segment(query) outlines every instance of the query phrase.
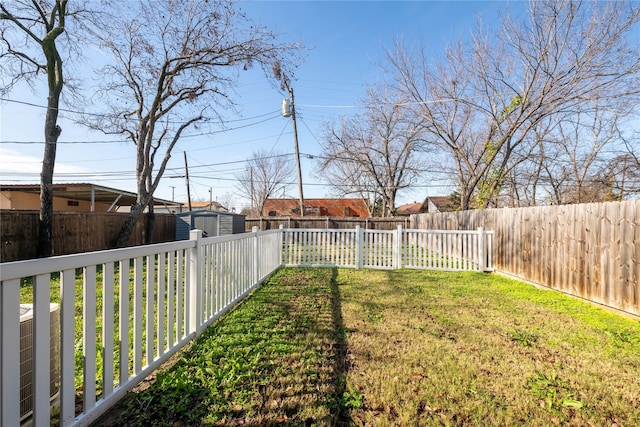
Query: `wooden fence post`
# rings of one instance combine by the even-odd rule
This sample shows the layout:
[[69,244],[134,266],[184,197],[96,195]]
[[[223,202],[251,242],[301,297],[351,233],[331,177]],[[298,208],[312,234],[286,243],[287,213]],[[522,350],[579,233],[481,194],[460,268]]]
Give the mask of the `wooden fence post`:
[[190,240],[195,241],[195,246],[190,248],[189,265],[189,292],[188,309],[187,314],[189,318],[188,321],[189,333],[195,333],[197,337],[201,333],[202,317],[202,313],[201,306],[202,300],[201,296],[202,292],[202,277],[201,273],[202,257],[201,243],[202,235],[202,230],[195,229],[190,231]]

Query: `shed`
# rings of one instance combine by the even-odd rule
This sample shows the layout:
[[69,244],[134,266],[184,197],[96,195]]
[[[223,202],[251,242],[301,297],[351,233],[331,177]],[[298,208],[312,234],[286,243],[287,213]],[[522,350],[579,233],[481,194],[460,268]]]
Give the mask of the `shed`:
[[236,234],[245,232],[245,216],[227,212],[209,211],[193,211],[176,214],[176,240],[185,240],[189,239],[189,234],[191,230],[198,229],[202,230],[209,237]]

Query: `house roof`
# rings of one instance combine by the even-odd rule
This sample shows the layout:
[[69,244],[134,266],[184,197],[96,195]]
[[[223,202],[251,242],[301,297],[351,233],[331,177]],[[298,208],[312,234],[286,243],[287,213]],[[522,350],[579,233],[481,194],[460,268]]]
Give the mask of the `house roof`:
[[[315,208],[321,208],[325,212],[321,212],[316,216],[332,216],[341,217],[345,216],[345,207],[349,210],[348,216],[369,217],[369,214],[366,203],[363,199],[355,198],[343,198],[339,199],[325,198],[318,198],[314,199],[304,199],[305,211],[305,215],[314,216],[315,214],[308,214],[307,211],[311,211]],[[263,215],[267,215],[271,212],[276,212],[276,215],[287,216],[294,214],[299,207],[299,199],[267,199],[265,203]]]
[[424,207],[424,203],[416,202],[400,205],[396,210],[396,215],[402,216],[416,214],[423,212]]
[[396,214],[402,216],[428,212],[429,208],[429,203],[433,204],[439,212],[455,211],[455,204],[449,196],[427,196],[423,202],[414,202],[399,206],[396,210]]
[[[137,197],[135,193],[103,186],[87,183],[65,183],[61,184],[53,184],[53,196],[58,197],[93,202],[99,202],[110,203],[116,206],[131,206],[135,204]],[[10,191],[39,194],[40,190],[40,184],[0,184],[0,191]],[[174,202],[162,199],[154,198],[154,202],[158,204],[167,204],[180,205],[181,203]]]
[[451,211],[455,210],[455,204],[452,200],[450,196],[430,196],[426,198],[425,202],[429,201],[435,205],[438,209],[438,210],[442,212]]
[[[200,210],[204,209],[204,210],[227,211],[227,209],[216,201],[208,202],[210,201],[201,201],[197,202],[191,202],[191,208],[193,209]],[[188,203],[183,203],[183,206],[188,208]]]

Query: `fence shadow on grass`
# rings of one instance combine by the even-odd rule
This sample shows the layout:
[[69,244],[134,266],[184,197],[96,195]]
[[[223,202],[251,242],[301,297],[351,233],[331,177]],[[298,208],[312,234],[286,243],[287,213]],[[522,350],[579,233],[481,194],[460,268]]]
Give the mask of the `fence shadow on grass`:
[[346,339],[347,333],[342,314],[342,297],[337,280],[338,272],[337,268],[332,268],[330,285],[331,293],[331,308],[335,341],[334,381],[335,387],[335,403],[333,415],[334,425],[350,425],[350,411],[345,402],[346,382],[346,378],[349,368],[349,363],[347,358],[348,350]]
[[350,415],[346,377],[349,368],[345,329],[342,316],[342,298],[337,278],[338,269],[282,269],[260,289],[204,332],[194,345],[179,356],[176,363],[164,371],[155,373],[136,391],[128,395],[111,414],[94,424],[102,426],[145,425],[201,425],[206,424],[226,426],[245,425],[259,426],[350,425]]

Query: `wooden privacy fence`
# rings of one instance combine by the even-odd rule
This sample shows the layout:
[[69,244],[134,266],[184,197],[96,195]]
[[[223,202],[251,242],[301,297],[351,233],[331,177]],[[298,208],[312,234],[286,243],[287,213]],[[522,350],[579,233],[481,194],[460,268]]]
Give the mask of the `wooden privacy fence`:
[[417,269],[432,269],[458,271],[490,271],[492,267],[493,232],[480,229],[468,231],[408,230],[399,225],[395,231],[377,230],[366,230],[360,227],[353,230],[284,229],[283,246],[283,262],[286,266],[317,267],[334,267],[388,269],[410,268]]
[[[127,217],[127,213],[86,212],[55,212],[53,216],[52,239],[53,255],[61,255],[110,249]],[[19,211],[1,210],[0,215],[0,234],[1,238],[0,259],[3,262],[31,259],[37,257],[38,227],[39,213],[35,211]],[[154,230],[151,241],[155,243],[174,241],[176,232],[176,220],[175,215],[163,214],[155,214]],[[129,242],[130,246],[140,245],[146,243],[146,224],[148,219],[147,214],[143,214],[142,218],[137,222]]]
[[412,227],[422,229],[472,229],[483,227],[494,231],[494,266],[496,270],[554,289],[640,316],[640,200],[589,204],[482,210],[416,215],[412,216]]

